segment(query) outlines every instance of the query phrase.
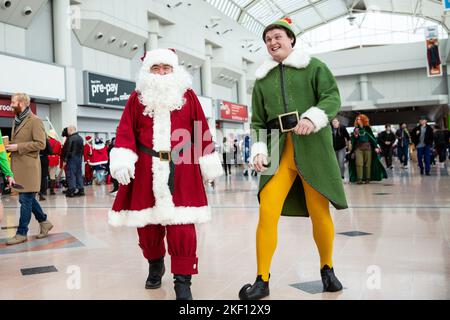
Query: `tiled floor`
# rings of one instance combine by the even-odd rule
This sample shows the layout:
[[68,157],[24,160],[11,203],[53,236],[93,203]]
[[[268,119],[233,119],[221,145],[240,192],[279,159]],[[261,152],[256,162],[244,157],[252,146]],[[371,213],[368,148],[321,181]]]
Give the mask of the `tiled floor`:
[[[279,225],[279,239],[271,270],[271,299],[450,299],[450,169],[433,168],[431,177],[420,176],[415,168],[404,170],[395,167],[388,180],[368,185],[345,184],[350,209],[332,212],[335,224],[334,263],[336,273],[346,289],[339,293],[322,293],[320,289],[319,257],[312,236],[310,219],[281,217]],[[144,290],[148,266],[137,244],[137,231],[132,228],[112,228],[107,223],[107,211],[114,200],[105,186],[87,187],[87,197],[67,199],[61,194],[48,198],[42,204],[55,226],[45,243],[36,243],[32,236],[38,233],[39,227],[34,217],[30,225],[29,242],[16,250],[4,246],[4,239],[14,235],[15,231],[18,221],[17,197],[2,197],[5,215],[1,224],[0,239],[0,299],[174,299],[173,285],[169,269],[164,278],[162,288],[155,290]],[[256,197],[257,178],[243,176],[235,170],[232,176],[217,181],[215,190],[207,189],[213,212],[213,221],[197,227],[199,266],[200,273],[193,278],[192,291],[195,299],[236,299],[242,285],[254,281],[256,268],[255,249],[255,232],[258,219],[258,205]],[[52,266],[58,271],[23,276],[20,269]],[[171,262],[166,256],[166,267]]]

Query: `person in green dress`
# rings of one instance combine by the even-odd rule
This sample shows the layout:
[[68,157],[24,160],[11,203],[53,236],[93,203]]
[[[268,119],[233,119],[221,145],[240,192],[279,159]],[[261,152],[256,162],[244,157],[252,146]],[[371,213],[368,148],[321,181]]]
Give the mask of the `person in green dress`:
[[351,138],[352,151],[351,152],[351,159],[349,162],[349,170],[350,182],[356,182],[357,184],[370,183],[370,181],[380,181],[385,178],[387,178],[387,173],[378,155],[380,152],[380,148],[370,126],[368,116],[361,114],[356,117],[355,124],[355,128]]

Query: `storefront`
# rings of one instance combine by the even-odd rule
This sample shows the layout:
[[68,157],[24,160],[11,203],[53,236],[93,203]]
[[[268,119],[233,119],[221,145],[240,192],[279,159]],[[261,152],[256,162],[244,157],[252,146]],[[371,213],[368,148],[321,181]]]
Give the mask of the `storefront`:
[[135,83],[127,80],[116,78],[101,74],[84,71],[83,75],[84,99],[83,104],[79,105],[77,117],[79,134],[84,137],[88,135],[101,138],[105,141],[112,139],[115,135],[116,129],[119,123],[122,113],[131,94],[135,89]]
[[234,144],[236,141],[238,145],[242,145],[245,135],[248,135],[250,133],[245,131],[245,126],[244,124],[248,122],[248,106],[230,102],[223,100],[214,100],[217,107],[217,118],[216,122],[217,138],[216,142],[221,145],[225,136],[228,142],[229,143]]
[[[11,138],[12,131],[13,119],[15,116],[12,107],[10,106],[11,102],[11,97],[5,96],[1,97],[0,98],[0,128],[3,136],[8,136]],[[36,114],[36,103],[32,102],[30,105],[32,112]]]

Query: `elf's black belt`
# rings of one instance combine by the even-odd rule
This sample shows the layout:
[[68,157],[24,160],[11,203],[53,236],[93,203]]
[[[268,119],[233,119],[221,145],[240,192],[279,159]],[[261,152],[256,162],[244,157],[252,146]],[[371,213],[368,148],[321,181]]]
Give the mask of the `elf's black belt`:
[[175,165],[173,161],[172,152],[170,151],[160,151],[158,152],[152,149],[145,146],[139,142],[137,142],[137,148],[147,154],[153,157],[158,158],[159,158],[161,162],[165,161],[169,162],[170,172],[168,182],[169,187],[171,194],[173,194],[174,188],[174,183]]
[[293,130],[297,125],[299,121],[299,116],[297,111],[293,112],[291,112],[282,114],[278,116],[278,117],[266,123],[267,130],[268,129],[278,129],[282,131],[280,132],[287,132]]

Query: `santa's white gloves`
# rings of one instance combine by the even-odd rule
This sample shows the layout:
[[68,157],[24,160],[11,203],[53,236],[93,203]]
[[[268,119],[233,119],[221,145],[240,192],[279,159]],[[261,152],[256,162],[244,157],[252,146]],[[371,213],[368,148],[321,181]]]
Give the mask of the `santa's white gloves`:
[[128,185],[135,176],[135,163],[137,162],[138,158],[137,154],[133,150],[125,148],[116,148],[116,147],[111,150],[110,157],[110,168],[111,176],[117,180],[120,184],[124,185]]
[[124,185],[128,185],[131,181],[131,179],[134,179],[134,172],[125,167],[124,167],[117,169],[115,172],[115,178],[120,184]]

